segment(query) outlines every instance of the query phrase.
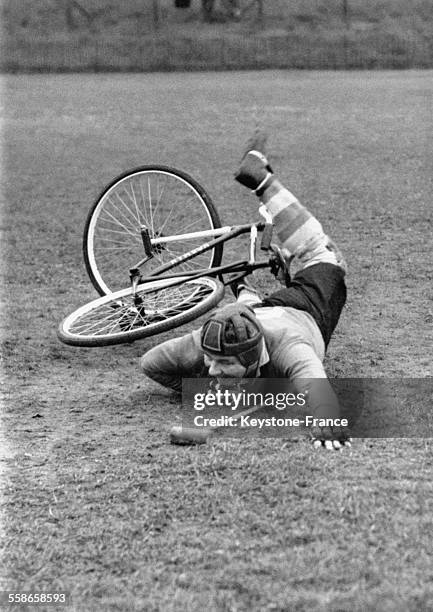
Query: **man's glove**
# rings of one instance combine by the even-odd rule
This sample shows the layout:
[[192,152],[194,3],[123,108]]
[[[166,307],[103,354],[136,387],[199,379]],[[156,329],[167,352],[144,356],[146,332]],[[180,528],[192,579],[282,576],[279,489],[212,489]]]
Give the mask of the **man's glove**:
[[316,449],[324,447],[328,450],[339,450],[350,447],[352,440],[349,435],[347,428],[337,427],[313,427],[310,433],[312,445]]

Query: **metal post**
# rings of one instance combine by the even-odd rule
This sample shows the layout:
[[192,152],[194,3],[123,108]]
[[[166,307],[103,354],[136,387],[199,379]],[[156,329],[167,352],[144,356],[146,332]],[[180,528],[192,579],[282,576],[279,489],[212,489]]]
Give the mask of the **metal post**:
[[347,29],[348,28],[350,27],[349,6],[349,0],[342,0],[343,4],[343,11],[344,21]]
[[67,28],[70,31],[75,30],[76,26],[73,14],[72,5],[71,1],[69,0],[65,0],[64,6],[65,12],[65,17]]
[[159,29],[160,21],[160,9],[159,0],[153,0],[153,15],[154,29],[157,30]]
[[263,8],[263,0],[257,0],[257,17],[260,22],[263,20],[264,13]]

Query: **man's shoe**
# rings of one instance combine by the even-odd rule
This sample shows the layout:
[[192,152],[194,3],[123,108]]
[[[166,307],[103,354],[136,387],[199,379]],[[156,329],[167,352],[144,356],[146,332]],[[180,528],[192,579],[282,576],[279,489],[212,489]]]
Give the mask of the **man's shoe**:
[[254,132],[247,141],[244,148],[242,155],[241,162],[249,152],[253,150],[261,154],[265,159],[266,163],[268,163],[265,157],[266,155],[266,147],[268,136],[265,131],[257,127]]
[[338,265],[342,268],[345,273],[347,273],[347,265],[346,261],[337,245],[328,237],[326,248],[330,251],[334,253],[337,261],[337,265]]
[[235,176],[236,180],[253,191],[260,196],[273,180],[273,171],[265,155],[265,147],[267,139],[267,135],[261,130],[256,130],[252,137],[248,140],[243,158],[239,169]]

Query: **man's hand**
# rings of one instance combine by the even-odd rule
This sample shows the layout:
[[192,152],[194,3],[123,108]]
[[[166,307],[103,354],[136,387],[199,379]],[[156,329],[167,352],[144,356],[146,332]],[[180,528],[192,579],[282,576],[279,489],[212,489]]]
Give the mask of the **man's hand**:
[[328,450],[341,450],[350,447],[352,440],[349,436],[347,429],[340,427],[313,427],[311,433],[311,441],[315,449],[324,448]]

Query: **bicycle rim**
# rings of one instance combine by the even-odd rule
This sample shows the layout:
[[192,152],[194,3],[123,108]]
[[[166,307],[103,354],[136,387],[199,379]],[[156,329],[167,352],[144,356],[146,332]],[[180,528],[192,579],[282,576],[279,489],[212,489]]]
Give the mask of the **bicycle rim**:
[[224,286],[216,279],[204,277],[173,286],[179,279],[161,280],[139,286],[135,294],[129,288],[97,299],[83,306],[64,319],[58,328],[58,336],[64,343],[77,346],[103,346],[130,342],[170,330],[197,318],[215,306],[224,296]]
[[[145,257],[140,229],[142,225],[147,227],[151,238],[176,235],[218,228],[221,224],[216,210],[209,196],[199,184],[187,174],[166,166],[145,166],[128,172],[115,179],[100,195],[89,214],[86,223],[83,242],[85,264],[92,283],[101,295],[120,290],[129,284],[129,270]],[[193,238],[195,239],[167,243],[154,249],[154,257],[140,268],[143,277],[149,276],[157,267],[207,242],[210,238]],[[213,267],[220,264],[222,253],[222,245],[177,266],[175,272],[187,272],[193,269]]]

